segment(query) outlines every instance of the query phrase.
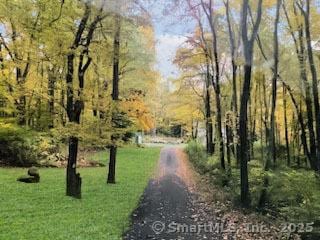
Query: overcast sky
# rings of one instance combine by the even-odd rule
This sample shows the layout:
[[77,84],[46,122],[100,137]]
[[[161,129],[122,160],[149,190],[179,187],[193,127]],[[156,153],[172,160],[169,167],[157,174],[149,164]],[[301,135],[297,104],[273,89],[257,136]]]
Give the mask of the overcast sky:
[[186,38],[189,34],[193,28],[192,23],[178,19],[178,17],[173,16],[173,13],[169,15],[164,15],[163,12],[166,0],[158,1],[152,6],[153,25],[154,24],[156,36],[156,52],[157,62],[156,67],[160,72],[163,78],[177,77],[179,75],[179,71],[177,67],[173,63],[173,62],[177,49],[185,42]]

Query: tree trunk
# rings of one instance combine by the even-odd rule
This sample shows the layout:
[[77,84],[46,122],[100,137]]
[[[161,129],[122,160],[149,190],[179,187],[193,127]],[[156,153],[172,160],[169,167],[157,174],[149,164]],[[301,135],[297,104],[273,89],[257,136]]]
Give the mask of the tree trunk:
[[224,148],[224,142],[222,130],[222,114],[220,90],[220,69],[218,53],[218,45],[217,40],[218,40],[217,36],[215,23],[213,17],[213,2],[214,1],[210,0],[208,6],[205,5],[203,1],[200,2],[209,22],[209,24],[212,36],[212,51],[213,59],[211,59],[212,65],[212,70],[215,74],[215,79],[212,78],[212,82],[214,89],[215,93],[216,107],[216,117],[217,135],[219,143],[219,154],[220,164],[222,169],[225,169]]
[[211,114],[211,108],[210,97],[210,93],[209,86],[206,86],[205,101],[206,122],[206,146],[207,152],[209,155],[213,155],[214,154],[213,135],[213,126]]
[[60,95],[60,103],[61,107],[60,114],[60,119],[62,126],[65,126],[66,124],[66,118],[64,109],[65,107],[65,89],[61,88]]
[[[301,106],[299,110],[299,106],[298,104],[290,87],[283,82],[283,83],[288,91],[289,94],[293,104],[295,108],[298,119],[299,124],[301,129],[301,140],[303,148],[305,154],[309,160],[311,167],[313,163],[312,157],[308,148],[307,141],[306,131],[305,128],[304,119],[303,115],[301,111]],[[300,148],[298,144],[297,146],[299,148]]]
[[233,141],[233,135],[232,128],[233,126],[232,117],[231,115],[227,113],[226,118],[226,122],[225,126],[226,132],[226,136],[227,144],[226,142],[227,158],[228,167],[229,173],[231,170],[231,152]]
[[[234,57],[233,56],[232,63],[232,79],[233,97],[233,109],[235,117],[234,126],[235,131],[233,132],[237,133],[239,132],[238,125],[238,119],[239,115],[238,110],[238,106],[237,79],[237,74],[238,68],[235,61]],[[233,139],[235,156],[237,160],[238,159],[239,145],[237,137],[238,134],[234,134]]]
[[305,102],[307,110],[307,119],[308,119],[307,123],[309,134],[310,155],[311,157],[311,166],[315,171],[316,165],[316,158],[317,160],[316,153],[316,145],[314,129],[314,124],[313,111],[312,107],[313,105],[311,97],[310,86],[309,82],[308,82],[306,69],[304,51],[303,41],[302,36],[300,36],[300,40],[302,49],[300,55],[299,59],[301,75],[305,88],[305,94],[306,94],[305,98]]
[[23,76],[22,75],[22,71],[20,68],[16,68],[16,79],[18,87],[19,95],[18,99],[16,102],[17,113],[18,121],[18,125],[23,126],[27,124],[26,115],[26,104],[25,87],[25,80]]
[[277,81],[278,77],[279,55],[279,46],[278,33],[278,29],[280,14],[280,9],[282,0],[277,0],[277,5],[275,22],[274,27],[274,40],[273,45],[274,51],[273,56],[274,54],[274,66],[273,70],[272,89],[272,95],[271,116],[271,124],[270,145],[270,154],[272,158],[273,164],[275,167],[276,163],[276,148],[275,131],[276,127],[275,116],[276,107],[277,95]]
[[54,128],[54,123],[55,113],[54,108],[55,90],[55,86],[56,80],[55,71],[49,69],[48,72],[48,105],[49,119],[48,128],[50,129]]
[[233,102],[233,109],[236,117],[237,115],[238,117],[238,105],[237,86],[237,72],[238,68],[236,62],[236,45],[235,41],[236,41],[234,32],[232,27],[230,15],[230,11],[229,0],[227,0],[223,3],[225,4],[226,12],[228,27],[229,39],[230,43],[230,47],[232,62],[231,60],[232,66],[232,86],[233,92],[232,96]]
[[205,104],[206,124],[206,146],[207,152],[209,155],[213,155],[214,153],[213,134],[213,126],[211,112],[211,104],[210,85],[210,81],[211,77],[210,70],[209,57],[207,53],[206,54],[206,70],[205,89]]
[[[300,78],[302,79],[305,90],[305,102],[307,110],[307,125],[309,133],[309,137],[310,153],[310,159],[309,157],[311,168],[315,170],[316,168],[317,155],[316,150],[315,133],[314,135],[313,112],[310,85],[308,81],[307,74],[306,62],[305,49],[304,38],[303,27],[301,23],[298,27],[298,37],[292,29],[294,29],[291,23],[289,15],[284,3],[283,8],[290,30],[291,28],[290,33],[294,42],[297,57],[299,62],[300,74]],[[293,5],[295,17],[299,17],[297,13],[296,6],[294,3]],[[289,92],[292,100],[292,94],[288,88],[287,89]],[[305,144],[303,144],[305,152],[307,150]],[[298,114],[298,118],[301,126],[301,122]],[[304,137],[301,138],[302,142]],[[297,107],[298,110],[298,104]]]
[[286,145],[287,161],[287,165],[289,168],[291,164],[290,147],[289,141],[288,128],[287,111],[287,101],[286,97],[287,91],[283,83],[283,112],[284,116],[285,138]]
[[[85,11],[79,24],[75,37],[74,41],[70,48],[70,51],[67,55],[67,71],[66,76],[67,98],[67,114],[69,121],[76,124],[80,124],[80,119],[81,113],[84,108],[83,96],[84,80],[84,76],[91,62],[91,58],[88,56],[89,50],[89,46],[92,39],[93,33],[96,26],[94,21],[90,26],[88,30],[87,36],[84,38],[83,34],[86,28],[91,12],[91,8],[89,3],[85,3]],[[69,136],[69,152],[67,170],[66,195],[77,198],[81,198],[81,181],[80,174],[76,172],[77,157],[78,147],[78,138],[74,136]],[[78,70],[78,82],[79,86],[77,100],[75,100],[73,84],[74,76],[75,51],[84,39],[86,43],[79,57]],[[88,58],[87,62],[84,65],[84,57],[87,56]]]
[[262,0],[258,1],[256,21],[253,24],[253,28],[250,38],[248,35],[248,22],[249,0],[243,0],[242,7],[242,11],[241,22],[242,26],[241,30],[243,45],[243,50],[245,59],[244,72],[244,77],[243,88],[241,97],[240,112],[239,122],[240,152],[240,159],[241,167],[240,171],[241,181],[241,202],[244,207],[248,207],[250,204],[250,197],[248,175],[248,149],[248,126],[247,122],[248,116],[248,103],[250,96],[251,77],[252,71],[252,67],[254,47],[254,42],[257,36],[259,28],[261,22],[262,10]]
[[116,165],[117,146],[116,145],[112,145],[110,149],[110,156],[109,169],[107,183],[109,184],[113,184],[117,183],[115,181]]
[[[81,197],[81,179],[80,174],[77,174],[76,169],[77,162],[78,144],[79,141],[78,138],[70,136],[69,139],[69,154],[68,159],[67,170],[66,195],[69,196],[80,199]],[[67,58],[68,60],[68,67],[66,80],[67,82],[67,113],[69,121],[75,123],[80,124],[80,116],[81,110],[76,112],[75,111],[73,96],[74,93],[72,83],[73,83],[74,65],[73,67],[74,61],[74,54],[70,53]]]
[[[120,43],[121,23],[121,19],[119,15],[115,15],[115,21],[116,31],[114,37],[114,53],[113,60],[113,83],[112,96],[112,100],[116,102],[116,106],[119,99],[119,74],[120,52]],[[110,148],[109,167],[107,182],[109,184],[115,184],[116,180],[115,181],[116,173],[116,167],[117,147],[116,143],[117,139],[116,135],[112,135],[111,138],[112,144]],[[114,109],[112,118],[112,122],[114,122],[114,114],[116,114],[117,109]]]
[[217,38],[215,29],[212,22],[212,31],[214,40],[213,41],[214,60],[215,64],[215,90],[216,110],[217,108],[216,117],[217,130],[219,145],[219,154],[220,164],[222,169],[225,170],[224,146],[224,142],[222,130],[222,112],[221,103],[220,76],[220,68],[219,64],[218,53]]
[[195,133],[194,136],[196,140],[198,137],[199,121],[197,119],[196,124]]
[[81,179],[80,175],[76,171],[76,167],[78,148],[78,138],[74,137],[70,137],[69,142],[69,152],[67,170],[67,190],[66,194],[67,196],[71,196],[80,199],[81,197]]
[[245,75],[244,78],[243,90],[241,98],[240,113],[239,121],[240,149],[240,155],[241,163],[240,161],[241,171],[241,201],[244,206],[249,206],[250,204],[249,188],[248,175],[248,158],[249,160],[248,151],[249,148],[248,143],[247,115],[247,111],[250,92],[251,75],[251,71],[252,67],[249,65],[245,65],[244,68]]
[[264,132],[263,130],[264,114],[262,110],[263,106],[263,98],[262,91],[261,89],[263,85],[262,86],[261,81],[259,81],[259,105],[261,106],[260,117],[260,144],[261,158],[263,162],[264,160],[264,146],[263,142]]
[[[271,110],[270,129],[269,154],[273,162],[273,166],[276,167],[276,125],[275,116],[277,96],[277,84],[278,76],[279,54],[279,46],[278,33],[278,29],[280,14],[280,9],[282,0],[277,0],[276,16],[274,24],[274,40],[273,44],[274,52],[273,51],[274,59],[273,75],[272,84],[272,99]],[[264,178],[263,188],[260,196],[259,203],[259,208],[264,207],[268,201],[268,197],[269,177],[267,173]],[[269,158],[268,156],[265,165],[265,172],[269,172],[270,162]]]
[[253,120],[252,113],[252,100],[250,95],[248,103],[248,149],[248,162],[250,162],[253,156],[252,156],[253,151],[252,130],[252,118]]
[[317,72],[314,60],[313,51],[311,42],[310,21],[310,1],[306,1],[306,10],[303,14],[305,19],[305,27],[306,39],[308,56],[310,68],[312,79],[312,84],[313,96],[314,108],[316,127],[316,140],[317,156],[315,166],[315,170],[320,172],[320,109],[319,100],[318,85]]
[[254,149],[254,145],[256,136],[256,120],[257,108],[257,104],[258,98],[257,100],[258,94],[257,95],[258,89],[258,84],[255,84],[254,97],[253,101],[252,103],[252,98],[250,98],[250,126],[251,124],[250,131],[250,148],[251,152],[250,155],[250,159],[254,159],[255,155]]
[[225,166],[224,149],[224,142],[222,130],[222,112],[221,107],[220,88],[220,84],[217,84],[216,89],[217,87],[217,90],[215,94],[216,98],[217,116],[217,130],[219,145],[219,154],[220,164],[222,169],[225,170]]

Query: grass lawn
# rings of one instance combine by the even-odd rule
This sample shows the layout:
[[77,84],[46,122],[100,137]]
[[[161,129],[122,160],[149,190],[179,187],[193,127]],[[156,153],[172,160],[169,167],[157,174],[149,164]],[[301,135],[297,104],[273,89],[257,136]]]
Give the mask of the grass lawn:
[[[159,156],[160,148],[119,148],[118,155],[116,185],[106,185],[106,168],[93,168],[79,169],[82,179],[82,200],[76,200],[65,196],[65,169],[40,169],[41,180],[40,184],[26,184],[17,182],[16,178],[26,173],[26,169],[0,169],[0,240],[25,240],[68,239],[74,240],[83,239],[112,240],[121,239],[122,234],[128,227],[130,214],[134,210],[145,187],[152,174]],[[107,153],[99,153],[92,157],[97,160],[107,159]]]

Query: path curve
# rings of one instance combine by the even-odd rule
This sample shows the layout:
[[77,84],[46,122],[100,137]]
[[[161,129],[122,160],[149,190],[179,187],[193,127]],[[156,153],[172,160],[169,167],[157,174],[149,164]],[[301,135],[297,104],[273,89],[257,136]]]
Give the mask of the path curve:
[[215,219],[211,216],[208,218],[196,194],[189,190],[192,185],[192,176],[183,156],[182,149],[170,147],[166,147],[161,150],[159,165],[157,169],[156,177],[150,181],[144,192],[139,205],[132,215],[132,225],[128,232],[123,236],[125,240],[163,239],[167,240],[184,239],[188,240],[209,239],[221,239],[216,233],[211,230],[210,224],[215,224]]

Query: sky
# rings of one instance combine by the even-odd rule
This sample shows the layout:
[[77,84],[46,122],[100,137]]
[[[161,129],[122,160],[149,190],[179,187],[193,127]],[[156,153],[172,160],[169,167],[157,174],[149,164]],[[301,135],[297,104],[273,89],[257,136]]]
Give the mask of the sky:
[[163,13],[166,0],[156,1],[152,7],[151,11],[153,19],[153,24],[155,29],[156,47],[156,60],[157,58],[156,68],[161,74],[164,79],[173,78],[177,78],[179,75],[179,69],[173,63],[176,51],[186,40],[186,38],[192,30],[193,26],[190,22],[178,19],[173,13],[169,15],[164,15]]
[[175,56],[176,51],[183,43],[185,41],[185,37],[178,35],[166,33],[161,33],[156,35],[157,42],[156,45],[156,57],[157,61],[156,65],[156,69],[161,73],[162,77],[167,79],[170,78],[175,78],[179,75],[179,71],[177,67],[173,64],[173,60]]

